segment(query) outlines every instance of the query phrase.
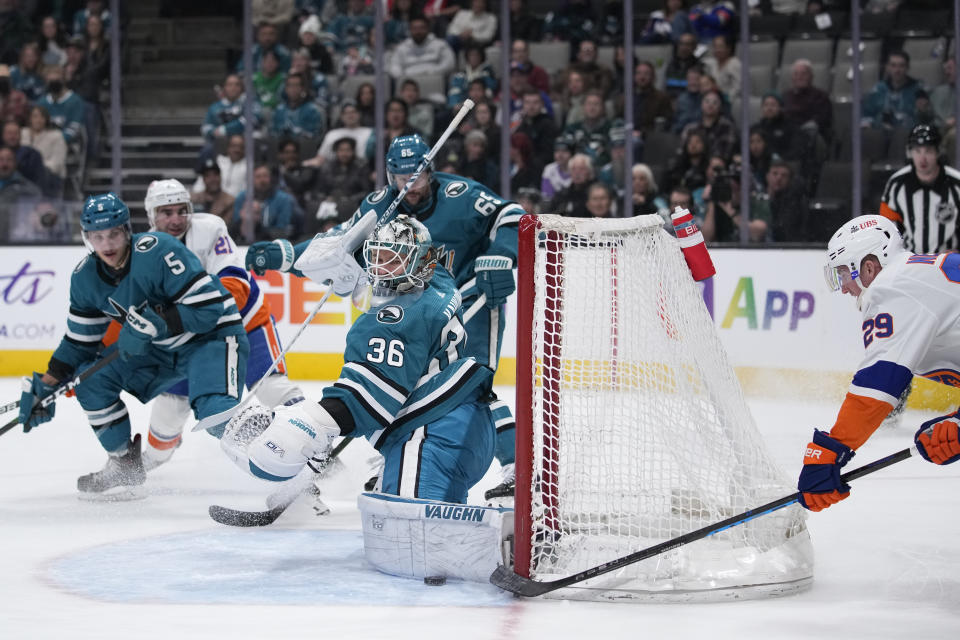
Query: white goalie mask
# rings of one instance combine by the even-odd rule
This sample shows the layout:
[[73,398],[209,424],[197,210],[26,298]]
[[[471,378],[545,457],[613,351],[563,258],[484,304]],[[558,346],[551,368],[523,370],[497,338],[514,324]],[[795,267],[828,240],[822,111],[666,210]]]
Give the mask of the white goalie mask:
[[430,233],[420,221],[406,215],[399,215],[388,223],[378,226],[364,244],[363,253],[365,268],[372,291],[375,306],[397,296],[422,291],[433,275],[437,261],[437,250],[432,246]]
[[834,291],[840,290],[846,282],[858,280],[860,267],[863,259],[869,255],[874,255],[882,266],[889,264],[892,258],[905,250],[902,243],[902,239],[895,223],[886,217],[875,215],[862,215],[847,222],[838,229],[829,241],[827,249],[827,263],[824,267],[824,276],[829,287]]
[[180,181],[173,179],[151,181],[145,196],[144,204],[151,230],[156,230],[156,210],[161,207],[178,204],[186,204],[188,213],[186,226],[172,234],[181,239],[189,228],[189,220],[193,212],[193,208],[189,193]]

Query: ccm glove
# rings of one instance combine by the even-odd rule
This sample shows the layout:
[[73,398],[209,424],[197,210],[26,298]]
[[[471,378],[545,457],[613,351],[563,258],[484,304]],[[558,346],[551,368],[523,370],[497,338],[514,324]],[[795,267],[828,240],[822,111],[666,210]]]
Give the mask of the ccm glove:
[[919,452],[924,459],[939,465],[951,464],[960,458],[960,429],[956,413],[948,416],[935,418],[923,423],[915,435],[915,442]]
[[477,257],[474,264],[477,288],[481,293],[486,295],[486,306],[491,309],[504,303],[507,298],[516,288],[514,277],[512,272],[513,262],[509,257],[495,255],[487,255]]
[[167,325],[163,318],[152,309],[146,307],[141,311],[137,311],[132,305],[127,312],[126,321],[121,329],[116,344],[123,360],[128,360],[133,357],[141,355],[146,352],[149,344],[154,340],[166,337],[168,330]]
[[273,270],[287,272],[292,267],[295,259],[295,253],[293,245],[287,240],[278,239],[271,242],[256,242],[249,247],[246,254],[245,263],[247,270],[252,271],[257,275],[264,275],[266,271]]
[[855,454],[853,450],[831,437],[825,432],[815,429],[812,442],[807,445],[797,488],[801,492],[800,504],[812,511],[820,511],[848,497],[851,488],[840,479],[840,470]]
[[22,392],[19,407],[19,421],[23,426],[24,433],[29,432],[32,428],[49,421],[54,417],[56,404],[52,403],[46,407],[41,406],[41,401],[54,392],[55,387],[44,383],[42,379],[42,374],[34,372],[31,378],[25,376],[22,380]]

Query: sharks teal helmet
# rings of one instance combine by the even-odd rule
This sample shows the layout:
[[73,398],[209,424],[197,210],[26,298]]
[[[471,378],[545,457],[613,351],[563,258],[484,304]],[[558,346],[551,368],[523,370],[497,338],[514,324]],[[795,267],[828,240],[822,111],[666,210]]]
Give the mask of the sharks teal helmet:
[[[413,135],[397,136],[391,143],[386,155],[386,164],[387,172],[390,176],[401,175],[409,176],[415,172],[429,152],[430,148],[419,134],[411,134]],[[428,165],[424,170],[430,169]]]
[[130,226],[130,215],[129,208],[115,193],[109,193],[91,196],[86,199],[80,219],[81,229],[86,232],[104,230],[123,225]]

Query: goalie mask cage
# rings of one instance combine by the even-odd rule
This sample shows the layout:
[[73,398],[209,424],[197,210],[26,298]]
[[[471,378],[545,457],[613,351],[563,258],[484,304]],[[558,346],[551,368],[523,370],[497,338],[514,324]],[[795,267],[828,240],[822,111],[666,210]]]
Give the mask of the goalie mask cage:
[[[535,580],[557,580],[719,521],[793,492],[767,453],[703,301],[675,239],[662,229],[663,220],[657,214],[626,219],[593,219],[527,215],[521,220],[518,263],[517,438],[514,571]],[[596,600],[702,601],[782,595],[808,587],[812,580],[813,554],[802,507],[793,505],[698,541],[553,593],[554,597]]]

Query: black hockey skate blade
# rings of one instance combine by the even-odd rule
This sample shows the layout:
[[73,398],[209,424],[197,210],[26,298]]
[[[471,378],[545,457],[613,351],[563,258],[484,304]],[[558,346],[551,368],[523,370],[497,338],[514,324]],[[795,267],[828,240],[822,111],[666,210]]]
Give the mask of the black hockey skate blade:
[[208,510],[210,517],[215,521],[225,525],[239,527],[254,527],[271,525],[285,510],[288,505],[284,504],[265,511],[242,511],[216,505],[211,505]]

